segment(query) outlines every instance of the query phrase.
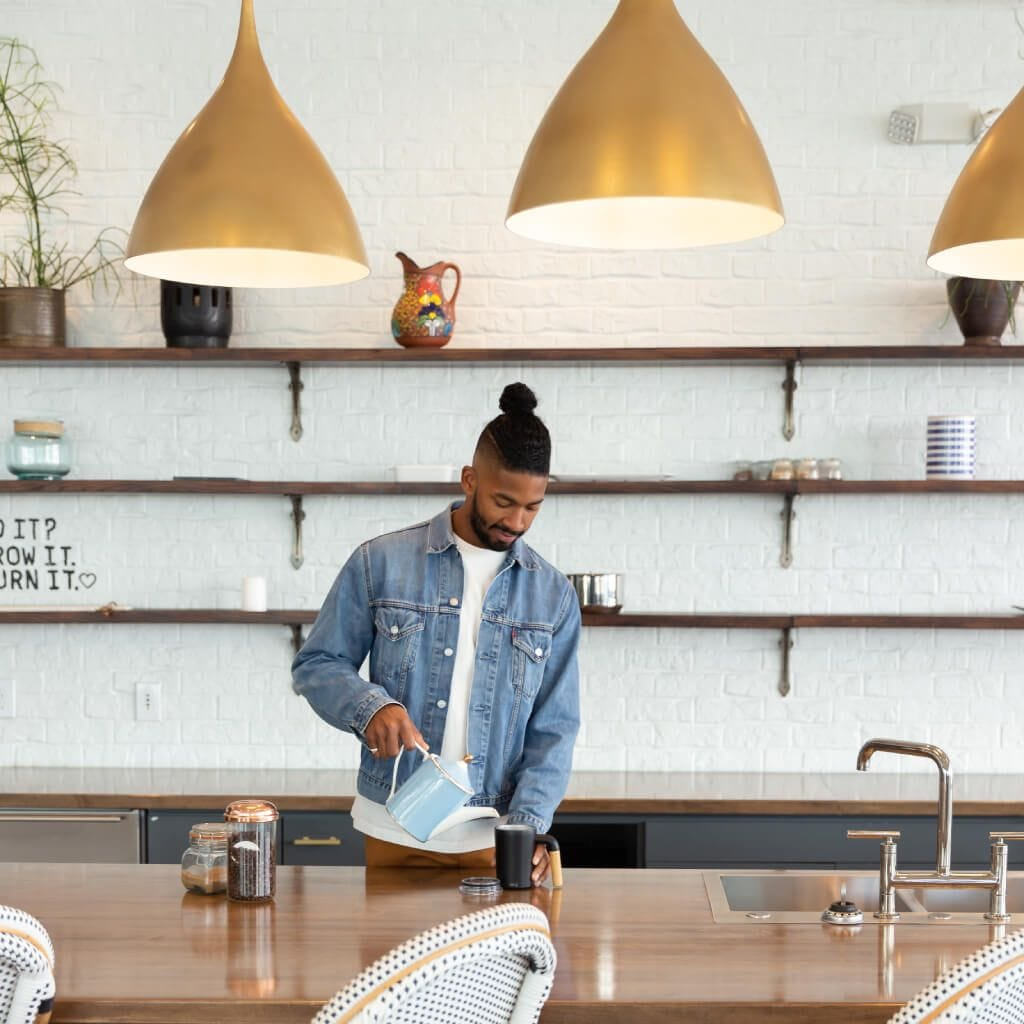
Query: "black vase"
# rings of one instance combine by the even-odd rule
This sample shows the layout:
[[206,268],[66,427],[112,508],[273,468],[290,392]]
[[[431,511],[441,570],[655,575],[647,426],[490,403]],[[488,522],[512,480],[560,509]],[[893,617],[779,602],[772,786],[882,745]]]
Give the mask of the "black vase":
[[1021,286],[1020,282],[952,277],[946,281],[948,302],[963,336],[965,346],[997,346],[1001,344],[1001,337],[1011,319],[1011,313],[1018,297]]
[[227,347],[233,322],[231,288],[222,286],[198,285],[161,280],[161,325],[168,347],[207,348]]

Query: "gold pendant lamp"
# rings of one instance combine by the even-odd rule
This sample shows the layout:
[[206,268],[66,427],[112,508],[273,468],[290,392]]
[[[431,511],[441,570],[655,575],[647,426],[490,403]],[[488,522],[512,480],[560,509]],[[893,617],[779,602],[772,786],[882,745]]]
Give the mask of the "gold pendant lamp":
[[523,161],[510,201],[505,225],[513,232],[537,240],[578,246],[623,249],[682,248],[739,241],[769,234],[784,224],[781,200],[765,151],[743,107],[729,83],[683,22],[672,0],[620,0],[611,20],[565,81],[539,125]]
[[1024,175],[1024,92],[1023,88],[981,140],[961,172],[946,201],[933,235],[927,260],[929,266],[943,273],[973,278],[1014,281],[1024,280],[1024,188],[1021,183]]
[[368,262],[360,233],[346,196],[320,150],[278,93],[261,55],[251,0],[242,0],[239,31],[232,59],[217,90],[170,150],[152,181],[137,214],[127,245],[126,266],[139,274],[190,283],[242,287],[303,287],[351,282],[369,275]]

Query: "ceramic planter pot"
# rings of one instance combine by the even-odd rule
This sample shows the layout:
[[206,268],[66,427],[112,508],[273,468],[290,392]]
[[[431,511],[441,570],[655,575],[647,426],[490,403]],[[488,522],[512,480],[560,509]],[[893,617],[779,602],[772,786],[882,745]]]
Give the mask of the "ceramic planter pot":
[[946,282],[947,296],[951,310],[963,335],[965,346],[998,346],[1009,321],[1011,310],[1015,304],[1021,287],[1020,282],[1007,282],[959,277],[951,277]]
[[208,286],[161,280],[161,325],[168,347],[214,348],[227,347],[233,325],[233,305],[231,289],[223,286]]
[[65,290],[36,287],[0,287],[0,347],[60,347],[66,344]]

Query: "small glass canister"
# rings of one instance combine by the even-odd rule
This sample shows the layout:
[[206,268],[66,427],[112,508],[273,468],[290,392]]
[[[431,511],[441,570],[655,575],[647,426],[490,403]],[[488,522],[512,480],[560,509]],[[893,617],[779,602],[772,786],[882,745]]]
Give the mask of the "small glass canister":
[[825,479],[832,480],[842,480],[841,460],[833,457],[820,460],[822,475]]
[[225,810],[228,858],[227,869],[227,897],[231,900],[247,902],[269,901],[274,898],[276,883],[276,834],[279,815],[274,804],[265,800],[248,799],[231,802]]
[[818,459],[813,458],[801,458],[796,462],[795,471],[796,479],[813,480],[817,480],[820,476]]
[[6,456],[7,467],[12,474],[22,480],[50,480],[63,478],[70,470],[70,444],[65,434],[63,421],[50,419],[14,419],[13,424],[14,432],[7,445]]
[[227,884],[227,824],[223,822],[208,822],[193,825],[189,834],[189,846],[183,855],[181,865],[181,877],[184,887],[190,892],[205,894],[225,893]]

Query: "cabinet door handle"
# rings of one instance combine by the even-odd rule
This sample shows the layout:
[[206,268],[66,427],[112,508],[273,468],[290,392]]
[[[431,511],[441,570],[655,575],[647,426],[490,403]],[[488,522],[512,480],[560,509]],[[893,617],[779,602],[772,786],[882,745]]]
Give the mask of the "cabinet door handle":
[[332,836],[321,838],[304,836],[291,841],[292,845],[297,846],[341,846],[341,840],[337,837]]
[[13,822],[26,823],[24,822],[43,823],[53,822],[66,823],[102,824],[119,823],[125,821],[127,816],[123,814],[93,815],[33,813],[29,812],[0,812],[0,823]]

